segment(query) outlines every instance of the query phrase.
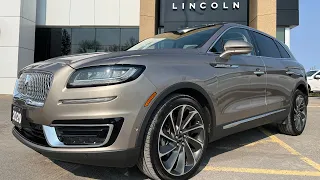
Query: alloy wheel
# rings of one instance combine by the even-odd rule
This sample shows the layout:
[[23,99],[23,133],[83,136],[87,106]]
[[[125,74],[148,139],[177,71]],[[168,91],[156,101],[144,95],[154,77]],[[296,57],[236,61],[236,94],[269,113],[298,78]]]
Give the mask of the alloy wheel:
[[295,126],[298,131],[302,131],[306,123],[306,117],[307,119],[306,112],[306,105],[304,97],[302,95],[298,95],[296,98],[294,110],[294,118]]
[[159,135],[158,140],[158,155],[161,163],[164,169],[170,174],[174,176],[183,176],[194,168],[199,161],[202,155],[204,149],[205,139],[206,133],[205,135],[204,123],[202,118],[199,112],[193,107],[189,105],[180,105],[169,112],[162,124]]

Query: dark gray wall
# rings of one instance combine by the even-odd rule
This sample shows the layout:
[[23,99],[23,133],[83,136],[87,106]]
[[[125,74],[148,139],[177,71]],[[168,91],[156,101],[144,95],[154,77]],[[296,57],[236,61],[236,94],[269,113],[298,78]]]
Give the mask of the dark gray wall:
[[277,0],[277,25],[280,26],[298,26],[299,24],[299,0]]
[[[222,22],[233,22],[241,24],[248,25],[248,0],[160,0],[159,19],[159,24],[157,25],[164,27],[164,31],[170,31],[185,27],[203,24],[208,24]],[[234,2],[240,2],[240,9],[233,9],[232,4]],[[196,2],[196,10],[190,10],[189,5],[190,1],[191,3]],[[213,11],[210,4],[214,2],[218,3],[219,7]],[[207,3],[207,8],[204,10],[200,9],[200,3],[205,2]],[[223,11],[223,2],[225,2],[229,9]],[[173,1],[178,9],[176,10],[172,10],[172,5]],[[181,5],[184,2],[186,6],[184,11],[182,10]]]

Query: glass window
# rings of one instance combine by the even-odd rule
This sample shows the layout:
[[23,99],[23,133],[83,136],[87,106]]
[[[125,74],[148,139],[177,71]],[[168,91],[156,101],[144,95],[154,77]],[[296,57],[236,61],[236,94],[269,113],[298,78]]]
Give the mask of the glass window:
[[221,26],[210,26],[210,27],[186,30],[186,29],[178,31],[169,32],[157,35],[155,37],[147,39],[143,41],[129,49],[129,51],[134,50],[155,49],[169,49],[180,48],[178,49],[196,48],[200,47],[209,40],[212,36],[220,27]]
[[276,38],[279,40],[283,42],[285,42],[285,28],[281,27],[277,27],[276,34]]
[[139,38],[139,30],[135,28],[122,28],[121,31],[121,49],[122,51],[126,50],[135,45],[139,42],[138,36]]
[[139,38],[139,28],[36,28],[35,39],[35,62],[46,60],[52,58],[59,56],[73,54],[81,53],[100,52],[111,52],[123,50],[128,48],[137,43]]
[[273,39],[259,33],[255,32],[253,32],[253,34],[256,40],[257,46],[258,44],[259,51],[259,55],[261,56],[277,58],[281,58],[281,56],[277,46],[276,45]]
[[307,77],[310,77],[316,73],[318,71],[309,71],[306,73]]
[[[223,34],[220,38],[212,48],[210,51],[214,53],[220,53],[224,52],[224,47],[225,43],[229,41],[230,40],[241,40],[249,43],[252,44],[252,41],[250,36],[247,30],[243,29],[235,28],[232,29]],[[249,54],[254,54],[254,50],[252,53]]]
[[279,49],[280,53],[283,59],[284,58],[290,58],[290,56],[287,51],[288,50],[284,50],[286,49],[277,41],[275,41]]
[[74,44],[78,45],[82,43],[82,42],[87,40],[91,41],[95,40],[95,29],[93,28],[72,28],[72,44]]
[[96,52],[99,47],[100,49],[100,43],[95,40],[95,28],[73,28],[72,31],[72,54],[81,53],[85,53]]
[[120,47],[120,28],[99,28],[97,29],[96,30],[96,41],[100,43],[100,50],[102,50],[106,52],[110,52],[119,51]]

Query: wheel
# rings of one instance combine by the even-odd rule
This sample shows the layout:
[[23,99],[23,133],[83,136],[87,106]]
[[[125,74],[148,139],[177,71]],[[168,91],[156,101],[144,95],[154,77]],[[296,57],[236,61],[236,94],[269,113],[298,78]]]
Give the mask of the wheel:
[[290,112],[288,116],[287,121],[285,121],[285,124],[279,124],[278,127],[280,132],[284,134],[296,136],[301,134],[303,132],[306,125],[307,117],[307,116],[306,95],[301,92],[300,90],[296,90],[294,94]]
[[149,124],[144,141],[144,145],[142,151],[138,164],[139,169],[148,176],[153,179],[166,179],[170,180],[177,179],[188,179],[197,171],[208,143],[207,131],[208,127],[208,122],[200,104],[196,100],[189,96],[181,94],[174,94],[163,101],[158,107]]
[[311,87],[312,86],[308,85],[309,93],[312,93]]

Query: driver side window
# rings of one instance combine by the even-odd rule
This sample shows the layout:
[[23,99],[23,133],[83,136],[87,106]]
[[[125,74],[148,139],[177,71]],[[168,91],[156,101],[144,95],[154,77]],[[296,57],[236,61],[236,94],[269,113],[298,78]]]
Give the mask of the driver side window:
[[[224,46],[227,41],[232,40],[242,40],[251,44],[253,44],[252,41],[252,40],[247,30],[246,29],[234,28],[230,30],[229,30],[220,37],[220,38],[212,48],[210,51],[210,52],[217,53],[219,54],[224,52]],[[254,50],[249,54],[252,55],[253,55],[255,51]]]

